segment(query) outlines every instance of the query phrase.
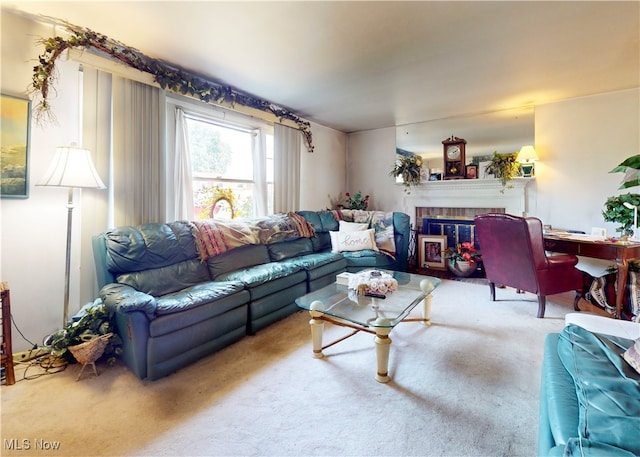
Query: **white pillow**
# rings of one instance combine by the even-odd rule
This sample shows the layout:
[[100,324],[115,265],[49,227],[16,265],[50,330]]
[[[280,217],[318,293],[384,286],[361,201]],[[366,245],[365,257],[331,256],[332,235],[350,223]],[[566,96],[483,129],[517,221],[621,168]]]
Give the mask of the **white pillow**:
[[339,232],[343,232],[364,231],[370,228],[368,223],[362,223],[348,222],[340,219],[339,224]]
[[623,355],[624,360],[630,365],[640,374],[640,339],[637,339],[631,347],[627,349]]
[[375,237],[374,228],[362,231],[342,232],[329,231],[332,245],[332,252],[355,251],[359,251],[368,249],[378,251],[375,241]]

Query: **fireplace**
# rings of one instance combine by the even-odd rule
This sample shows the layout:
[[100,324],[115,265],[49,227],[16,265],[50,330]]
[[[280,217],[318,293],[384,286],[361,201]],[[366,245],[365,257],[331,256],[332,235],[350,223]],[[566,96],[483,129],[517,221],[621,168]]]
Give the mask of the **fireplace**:
[[522,216],[526,215],[527,203],[527,186],[535,180],[528,178],[517,178],[504,187],[498,180],[492,179],[456,180],[425,183],[413,188],[410,195],[405,198],[405,211],[411,218],[415,236],[415,241],[410,249],[410,260],[416,265],[419,257],[418,247],[420,235],[440,237],[446,240],[446,245],[450,247],[462,242],[471,242],[478,248],[473,219],[475,215],[487,213],[507,213]]
[[422,227],[422,220],[425,215],[431,216],[473,220],[474,215],[489,212],[502,212],[522,216],[526,215],[527,209],[527,186],[535,180],[531,178],[515,178],[504,188],[498,179],[472,179],[428,182],[412,188],[411,193],[404,199],[404,211],[411,217],[413,228]]

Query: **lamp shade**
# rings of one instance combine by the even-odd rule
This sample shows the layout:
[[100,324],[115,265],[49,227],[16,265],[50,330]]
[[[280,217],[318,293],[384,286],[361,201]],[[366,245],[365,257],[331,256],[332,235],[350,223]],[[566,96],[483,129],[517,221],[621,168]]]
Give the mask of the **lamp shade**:
[[517,157],[517,162],[524,163],[528,163],[537,161],[539,159],[535,150],[533,146],[527,145],[522,147]]
[[55,156],[47,172],[37,185],[40,186],[48,186],[82,188],[106,189],[106,187],[99,176],[91,158],[91,154],[89,150],[84,149],[73,146],[64,146],[56,148]]

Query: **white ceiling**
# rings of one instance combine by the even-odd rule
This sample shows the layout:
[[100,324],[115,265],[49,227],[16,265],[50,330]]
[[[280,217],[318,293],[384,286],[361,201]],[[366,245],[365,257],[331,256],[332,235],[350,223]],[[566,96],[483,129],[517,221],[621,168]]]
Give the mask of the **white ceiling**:
[[155,57],[216,79],[251,94],[287,108],[309,120],[347,132],[365,130],[542,103],[640,86],[640,1],[611,2],[570,1],[378,2],[240,2],[132,1],[39,2],[23,1],[3,1],[3,7],[31,14],[49,16],[91,29]]

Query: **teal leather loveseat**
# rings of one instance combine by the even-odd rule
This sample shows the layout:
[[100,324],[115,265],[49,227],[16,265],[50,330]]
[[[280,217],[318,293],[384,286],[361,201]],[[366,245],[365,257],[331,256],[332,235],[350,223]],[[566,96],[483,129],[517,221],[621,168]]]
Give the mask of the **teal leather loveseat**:
[[549,334],[545,341],[541,383],[538,456],[585,456],[604,457],[609,456],[628,457],[640,455],[640,376],[621,356],[633,343],[632,339],[593,332],[574,324],[568,324],[562,332]]
[[[287,228],[246,230],[240,221],[228,231],[211,235],[208,227],[197,227],[194,222],[184,221],[115,228],[93,238],[93,248],[101,299],[109,311],[114,313],[116,329],[123,342],[122,359],[140,379],[158,379],[269,325],[296,311],[295,298],[333,282],[337,274],[369,267],[406,270],[410,229],[408,215],[401,213],[389,213],[386,218],[391,228],[395,245],[395,255],[382,254],[378,251],[341,253],[331,251],[330,231],[337,230],[342,213],[327,211],[301,211],[290,215],[298,223],[313,229],[310,233],[298,233]],[[249,240],[219,249],[231,235],[240,231]],[[204,244],[203,232],[211,236]],[[202,249],[205,243],[210,250]]]

